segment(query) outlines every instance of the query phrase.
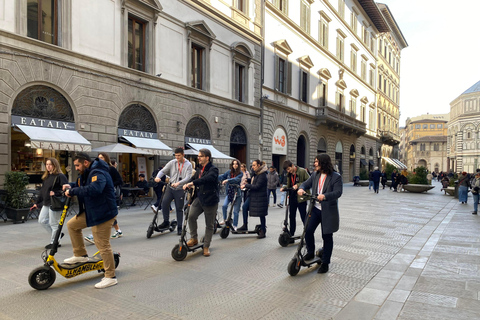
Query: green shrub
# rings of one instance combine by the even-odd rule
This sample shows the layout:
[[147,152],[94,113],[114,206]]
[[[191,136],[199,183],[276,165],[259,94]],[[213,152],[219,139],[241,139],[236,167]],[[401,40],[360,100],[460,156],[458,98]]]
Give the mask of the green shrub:
[[7,196],[6,199],[6,206],[8,207],[17,209],[29,207],[30,204],[28,195],[26,191],[26,187],[29,183],[29,179],[27,174],[23,172],[10,171],[5,173],[5,180],[4,185]]
[[387,179],[387,180],[391,180],[391,175],[396,168],[396,167],[388,163],[387,163],[385,167],[385,171]]
[[368,171],[364,168],[363,167],[360,171],[359,178],[360,176],[360,180],[367,180],[369,179],[369,175]]
[[421,166],[414,169],[413,172],[409,173],[408,177],[409,183],[414,184],[428,184],[427,174],[427,170],[425,167]]

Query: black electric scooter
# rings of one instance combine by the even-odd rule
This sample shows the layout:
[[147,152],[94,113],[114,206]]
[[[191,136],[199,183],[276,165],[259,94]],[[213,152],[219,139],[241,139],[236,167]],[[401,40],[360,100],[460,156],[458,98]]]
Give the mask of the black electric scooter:
[[[28,281],[32,288],[39,290],[44,290],[49,288],[56,280],[56,271],[66,278],[71,278],[87,272],[97,270],[99,273],[104,271],[103,260],[99,252],[96,253],[85,262],[73,264],[58,263],[54,257],[57,251],[62,232],[63,225],[66,217],[67,212],[71,203],[71,198],[67,198],[59,223],[52,247],[48,254],[46,249],[41,256],[44,261],[44,265],[33,270],[28,277]],[[113,252],[116,269],[120,261],[120,253]]]
[[308,194],[304,194],[304,198],[310,201],[310,203],[307,211],[307,215],[303,231],[298,245],[297,250],[294,256],[291,260],[288,265],[288,273],[293,276],[297,275],[301,267],[310,267],[314,264],[321,264],[322,262],[321,258],[323,253],[323,249],[318,250],[315,255],[313,259],[309,260],[305,260],[304,258],[306,254],[306,247],[305,236],[315,202],[318,202],[317,195],[313,196]]
[[[177,221],[173,219],[170,223],[171,224],[167,227],[160,228],[157,219],[158,221],[158,215],[160,210],[157,208],[152,221],[148,227],[146,237],[149,238],[153,235],[154,232],[162,233],[168,230],[168,231],[173,232],[175,229],[177,225]],[[162,196],[160,200],[160,204],[162,203],[165,192],[167,185],[163,186],[163,191]]]
[[287,192],[287,198],[285,212],[285,218],[283,222],[283,226],[282,228],[283,232],[279,235],[278,241],[279,243],[282,247],[286,247],[290,244],[301,238],[301,236],[292,237],[288,226],[289,213],[290,199],[290,191],[295,190],[292,188],[284,188],[283,190]]
[[186,237],[187,231],[187,227],[190,208],[193,201],[194,189],[192,189],[185,191],[187,200],[186,204],[184,206],[184,220],[180,237],[178,245],[175,245],[171,252],[172,258],[177,261],[183,261],[186,257],[189,252],[195,252],[196,250],[203,249],[204,244],[203,237],[196,245],[188,247]]
[[230,232],[233,234],[259,234],[261,229],[261,225],[259,224],[255,226],[254,230],[249,231],[249,230],[242,231],[238,231],[233,228],[232,219],[232,215],[234,208],[234,204],[236,200],[239,195],[240,187],[238,184],[230,184],[230,186],[235,187],[235,192],[233,200],[231,203],[229,212],[228,213],[227,219],[220,233],[221,238],[223,239],[227,238]]

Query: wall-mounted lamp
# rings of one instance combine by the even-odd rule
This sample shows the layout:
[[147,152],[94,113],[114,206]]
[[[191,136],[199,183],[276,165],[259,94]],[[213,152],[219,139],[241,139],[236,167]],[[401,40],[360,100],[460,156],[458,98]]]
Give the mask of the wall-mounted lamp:
[[178,132],[180,132],[180,125],[183,123],[181,121],[177,121],[176,124],[177,133]]

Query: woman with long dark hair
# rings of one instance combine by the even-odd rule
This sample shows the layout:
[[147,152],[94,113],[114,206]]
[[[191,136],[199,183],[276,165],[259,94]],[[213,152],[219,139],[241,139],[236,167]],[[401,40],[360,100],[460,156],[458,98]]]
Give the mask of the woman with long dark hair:
[[53,158],[47,158],[45,162],[46,169],[42,177],[43,183],[36,202],[32,207],[32,209],[42,207],[39,216],[38,221],[51,235],[50,243],[44,247],[49,250],[52,246],[61,216],[63,210],[53,211],[51,208],[51,195],[60,196],[62,191],[62,186],[68,183],[68,179],[66,177],[61,171],[60,165],[57,159]]
[[236,191],[238,191],[237,197],[232,205],[234,206],[234,215],[233,226],[236,231],[238,220],[240,208],[242,200],[242,194],[241,190],[237,190],[240,186],[231,186],[231,184],[235,184],[240,185],[241,180],[243,176],[243,173],[240,168],[240,162],[235,159],[230,164],[230,169],[226,172],[218,177],[219,182],[226,186],[226,195],[224,203],[222,207],[224,222],[227,218],[227,212],[228,204],[232,202]]
[[260,231],[257,238],[261,239],[266,237],[266,217],[268,213],[267,177],[267,165],[263,162],[259,160],[254,160],[252,163],[252,169],[254,173],[250,183],[241,186],[242,189],[248,189],[248,197],[243,207],[243,213],[244,225],[237,230],[244,231],[248,230],[248,213],[253,217],[259,217],[261,226]]
[[307,253],[303,259],[310,260],[314,258],[315,246],[314,232],[321,222],[321,227],[323,243],[323,253],[321,258],[322,262],[317,273],[324,273],[328,272],[333,248],[333,233],[339,230],[339,222],[338,199],[343,194],[343,184],[341,175],[334,171],[330,156],[327,154],[321,154],[316,156],[314,163],[315,171],[309,179],[302,184],[298,192],[299,195],[303,195],[306,189],[312,189],[312,195],[316,196],[318,200],[312,210],[310,219],[307,226],[305,237]]

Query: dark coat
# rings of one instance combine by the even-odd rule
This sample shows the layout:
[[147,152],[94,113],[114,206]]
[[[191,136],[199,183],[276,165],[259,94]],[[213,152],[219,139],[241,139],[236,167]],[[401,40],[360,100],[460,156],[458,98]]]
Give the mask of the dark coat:
[[97,158],[90,165],[82,175],[78,177],[77,182],[70,184],[72,188],[69,192],[70,195],[78,197],[79,205],[80,209],[78,214],[86,213],[86,222],[88,227],[95,226],[112,219],[118,215],[118,211],[116,202],[116,198],[112,179],[109,172],[109,165],[104,161]]
[[109,166],[109,172],[112,178],[114,187],[121,186],[119,187],[123,186],[123,180],[120,174],[116,168],[112,166]]
[[45,180],[44,180],[36,201],[37,206],[51,206],[51,200],[50,191],[54,191],[56,196],[60,196],[62,192],[62,188],[63,184],[67,184],[68,180],[62,172],[58,174],[49,174]]
[[375,182],[379,182],[382,175],[382,173],[378,170],[376,170],[372,172],[372,180]]
[[[202,168],[204,167],[199,167],[196,171],[194,177],[190,180],[196,188],[195,193],[195,197],[198,197],[200,202],[202,206],[211,206],[218,205],[219,199],[219,187],[218,180],[219,170],[210,161],[205,167],[202,174]],[[202,176],[200,178],[200,173]]]
[[267,176],[266,172],[268,167],[264,164],[256,173],[252,179],[252,184],[246,184],[245,188],[249,190],[248,195],[250,199],[249,215],[253,217],[259,217],[268,215],[268,205],[267,182]]
[[[326,200],[321,202],[322,210],[322,221],[321,225],[323,234],[330,234],[339,230],[339,221],[338,198],[343,194],[343,183],[341,175],[335,171],[333,173],[326,176],[323,188],[323,194]],[[300,188],[304,190],[312,188],[312,194],[314,195],[318,194],[318,184],[321,174],[315,171],[309,179],[302,184]]]

